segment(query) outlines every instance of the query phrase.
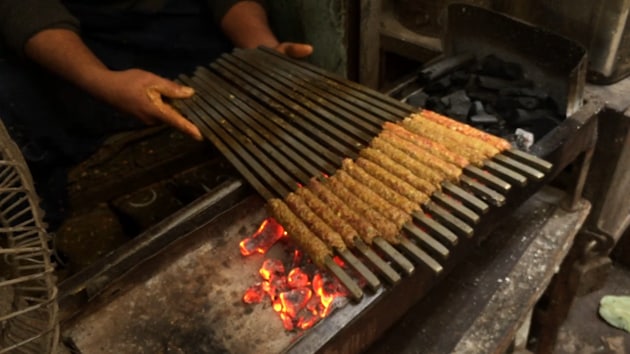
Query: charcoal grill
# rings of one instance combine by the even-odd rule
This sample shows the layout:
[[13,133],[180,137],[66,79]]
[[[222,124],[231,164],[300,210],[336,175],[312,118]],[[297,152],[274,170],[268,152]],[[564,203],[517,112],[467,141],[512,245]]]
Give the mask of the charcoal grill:
[[[193,77],[181,76],[181,82],[195,88],[198,94],[189,101],[176,102],[176,106],[199,126],[201,130],[265,199],[283,198],[300,185],[307,185],[311,178],[334,174],[345,157],[357,158],[358,154],[380,132],[382,123],[399,121],[415,112],[415,108],[340,78],[335,77],[312,66],[291,60],[266,49],[237,51],[223,56],[209,67],[215,72],[200,67]],[[529,182],[542,180],[553,165],[532,155],[513,149],[486,161],[483,169],[470,165],[465,167],[460,186],[447,182],[443,184],[443,192],[434,193],[433,200],[423,205],[423,212],[413,213],[414,222],[405,224],[400,249],[417,263],[429,268],[437,275],[444,269],[439,261],[449,256],[448,248],[456,245],[461,237],[472,237],[475,225],[491,205],[499,207],[506,203],[505,195],[513,188],[522,188]],[[361,242],[354,247],[378,269],[387,281],[395,284],[401,278]],[[408,274],[414,273],[414,265],[393,247],[378,237],[374,245]],[[341,256],[367,279],[373,290],[379,287],[378,279],[349,252],[342,252]],[[327,265],[347,286],[357,301],[363,292],[330,260]],[[247,98],[248,93],[257,99]]]
[[[113,279],[122,274],[134,253],[111,255],[102,261],[101,269],[92,268],[60,284],[61,299],[91,287],[97,295],[83,315],[69,323],[66,335],[79,345],[98,346],[109,335],[96,332],[95,326],[104,321],[114,333],[121,333],[114,325],[119,318],[127,318],[133,327],[122,327],[128,339],[148,328],[171,328],[164,322],[157,323],[150,319],[139,326],[137,316],[156,316],[173,324],[181,323],[186,330],[182,337],[200,340],[203,348],[226,349],[212,346],[201,331],[224,326],[238,326],[230,337],[266,329],[264,333],[275,332],[277,337],[254,336],[258,340],[269,339],[269,343],[260,343],[259,351],[281,352],[361,351],[420,299],[468,253],[472,245],[482,239],[521,203],[593,146],[596,131],[595,118],[602,104],[590,97],[558,127],[535,144],[529,154],[509,150],[481,167],[468,167],[460,184],[444,184],[442,194],[436,194],[402,231],[407,242],[395,248],[376,244],[377,252],[387,257],[375,262],[370,248],[357,245],[356,257],[367,260],[368,271],[373,270],[380,276],[370,283],[371,290],[358,289],[343,273],[343,269],[331,269],[353,292],[355,303],[341,308],[317,326],[302,334],[284,332],[267,307],[267,312],[255,310],[244,322],[230,320],[244,315],[239,292],[252,283],[252,278],[238,279],[237,274],[254,274],[259,266],[238,258],[237,241],[267,216],[263,208],[264,200],[285,195],[313,177],[334,173],[344,157],[355,158],[386,121],[397,122],[416,109],[412,107],[303,63],[289,60],[265,49],[237,51],[224,56],[206,68],[199,68],[195,75],[179,77],[181,82],[195,87],[199,95],[173,104],[195,122],[262,198],[251,196],[238,208],[211,222],[205,229],[180,231],[190,236],[175,243],[174,253],[146,260],[141,269],[168,269],[169,277],[133,272],[106,288],[95,279]],[[181,276],[187,281],[199,282],[201,291],[211,283],[211,292],[185,296],[187,290],[176,285],[176,265],[168,265],[191,240],[197,240],[199,248],[183,258],[208,262],[194,274]],[[150,348],[158,350],[182,345],[176,334],[160,333],[153,336]],[[178,307],[204,308],[201,312],[182,309],[169,318],[159,306],[160,293],[155,288],[169,293],[166,297]],[[185,313],[194,314],[199,326],[184,325]],[[359,264],[353,265],[366,279],[372,276]],[[572,202],[579,196],[583,178],[579,178]],[[174,235],[167,228],[159,239],[173,239]],[[255,349],[232,337],[244,351]],[[137,309],[142,300],[152,309]],[[200,240],[205,238],[208,247],[217,249],[213,254]],[[391,284],[382,287],[380,278]],[[195,257],[200,251],[206,258]],[[207,234],[214,231],[219,233],[211,237]],[[349,264],[363,261],[350,259]],[[195,222],[206,224],[196,217]]]

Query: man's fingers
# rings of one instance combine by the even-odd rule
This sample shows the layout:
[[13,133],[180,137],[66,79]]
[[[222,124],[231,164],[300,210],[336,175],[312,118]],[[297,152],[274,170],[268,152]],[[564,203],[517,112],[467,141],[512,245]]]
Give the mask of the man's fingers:
[[201,141],[203,140],[203,136],[197,127],[191,122],[185,118],[171,106],[163,102],[160,93],[155,89],[149,89],[147,92],[148,97],[159,112],[159,118],[166,123],[187,134],[196,140]]
[[307,57],[311,55],[313,51],[312,45],[296,43],[286,42],[281,44],[276,47],[277,51],[286,55],[292,58],[298,59]]
[[202,141],[203,137],[199,129],[191,122],[182,116],[173,108],[169,104],[162,103],[160,110],[167,123],[194,138],[195,140]]
[[188,98],[194,95],[195,92],[193,88],[186,86],[180,85],[172,81],[165,79],[161,79],[161,81],[156,85],[151,88],[153,88],[163,95],[170,98]]

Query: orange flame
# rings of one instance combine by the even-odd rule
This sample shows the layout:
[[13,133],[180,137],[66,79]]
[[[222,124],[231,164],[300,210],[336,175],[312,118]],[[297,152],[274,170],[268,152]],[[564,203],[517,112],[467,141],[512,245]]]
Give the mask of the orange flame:
[[[347,295],[344,288],[336,279],[316,271],[310,260],[299,249],[293,249],[291,261],[291,270],[288,274],[282,261],[275,259],[266,259],[258,271],[262,281],[248,288],[243,295],[243,301],[248,304],[260,303],[268,297],[272,305],[273,310],[277,312],[286,330],[305,330],[312,327],[321,319],[329,315],[334,308],[334,299]],[[256,253],[265,253],[276,242],[286,234],[282,227],[272,218],[267,218],[253,235],[243,240],[240,244],[240,250],[243,255],[248,255]],[[334,261],[341,266],[344,266],[344,262],[336,256]]]
[[294,268],[289,272],[287,280],[288,286],[295,289],[297,288],[306,287],[310,284],[308,275],[300,268]]
[[263,279],[268,281],[271,280],[272,276],[279,275],[284,275],[285,271],[283,263],[279,260],[275,259],[268,259],[263,262],[263,266],[259,269],[259,273]]
[[243,301],[246,303],[250,304],[255,303],[260,303],[263,299],[265,295],[265,291],[261,283],[257,283],[247,289],[243,297]]
[[257,253],[264,254],[281,238],[286,234],[282,226],[273,218],[266,218],[261,224],[254,234],[251,236],[242,240],[239,244],[240,251],[243,256],[248,256]]

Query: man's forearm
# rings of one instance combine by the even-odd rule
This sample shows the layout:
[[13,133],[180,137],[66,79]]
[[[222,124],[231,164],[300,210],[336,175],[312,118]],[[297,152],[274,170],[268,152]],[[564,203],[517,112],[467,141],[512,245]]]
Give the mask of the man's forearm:
[[226,14],[221,21],[221,27],[223,31],[233,43],[236,47],[245,48],[252,48],[262,45],[270,47],[276,47],[279,43],[269,26],[266,11],[260,4],[254,1],[243,1],[234,5]]
[[93,94],[99,97],[98,79],[108,71],[107,67],[97,58],[83,42],[77,33],[69,30],[61,29],[49,29],[40,32],[31,37],[26,43],[25,48],[25,54],[31,59],[55,74]]

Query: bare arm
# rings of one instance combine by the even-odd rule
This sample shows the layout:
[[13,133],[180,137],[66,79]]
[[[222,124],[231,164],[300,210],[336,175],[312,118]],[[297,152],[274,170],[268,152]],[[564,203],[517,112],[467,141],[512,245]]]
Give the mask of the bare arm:
[[35,34],[26,42],[25,53],[28,57],[52,72],[69,81],[93,95],[121,110],[129,113],[137,117],[147,124],[163,121],[181,130],[197,139],[203,139],[197,128],[168,105],[162,102],[161,95],[176,98],[190,97],[195,92],[190,88],[184,87],[166,79],[142,70],[134,69],[122,71],[113,71],[108,69],[85,45],[79,36],[73,31],[62,29],[48,29]]
[[258,2],[252,1],[241,1],[230,8],[228,12],[223,17],[220,24],[223,31],[233,43],[236,47],[245,48],[254,48],[258,46],[266,46],[277,50],[289,56],[296,58],[306,57],[311,54],[313,49],[310,45],[293,43],[280,43],[269,27],[266,11]]

